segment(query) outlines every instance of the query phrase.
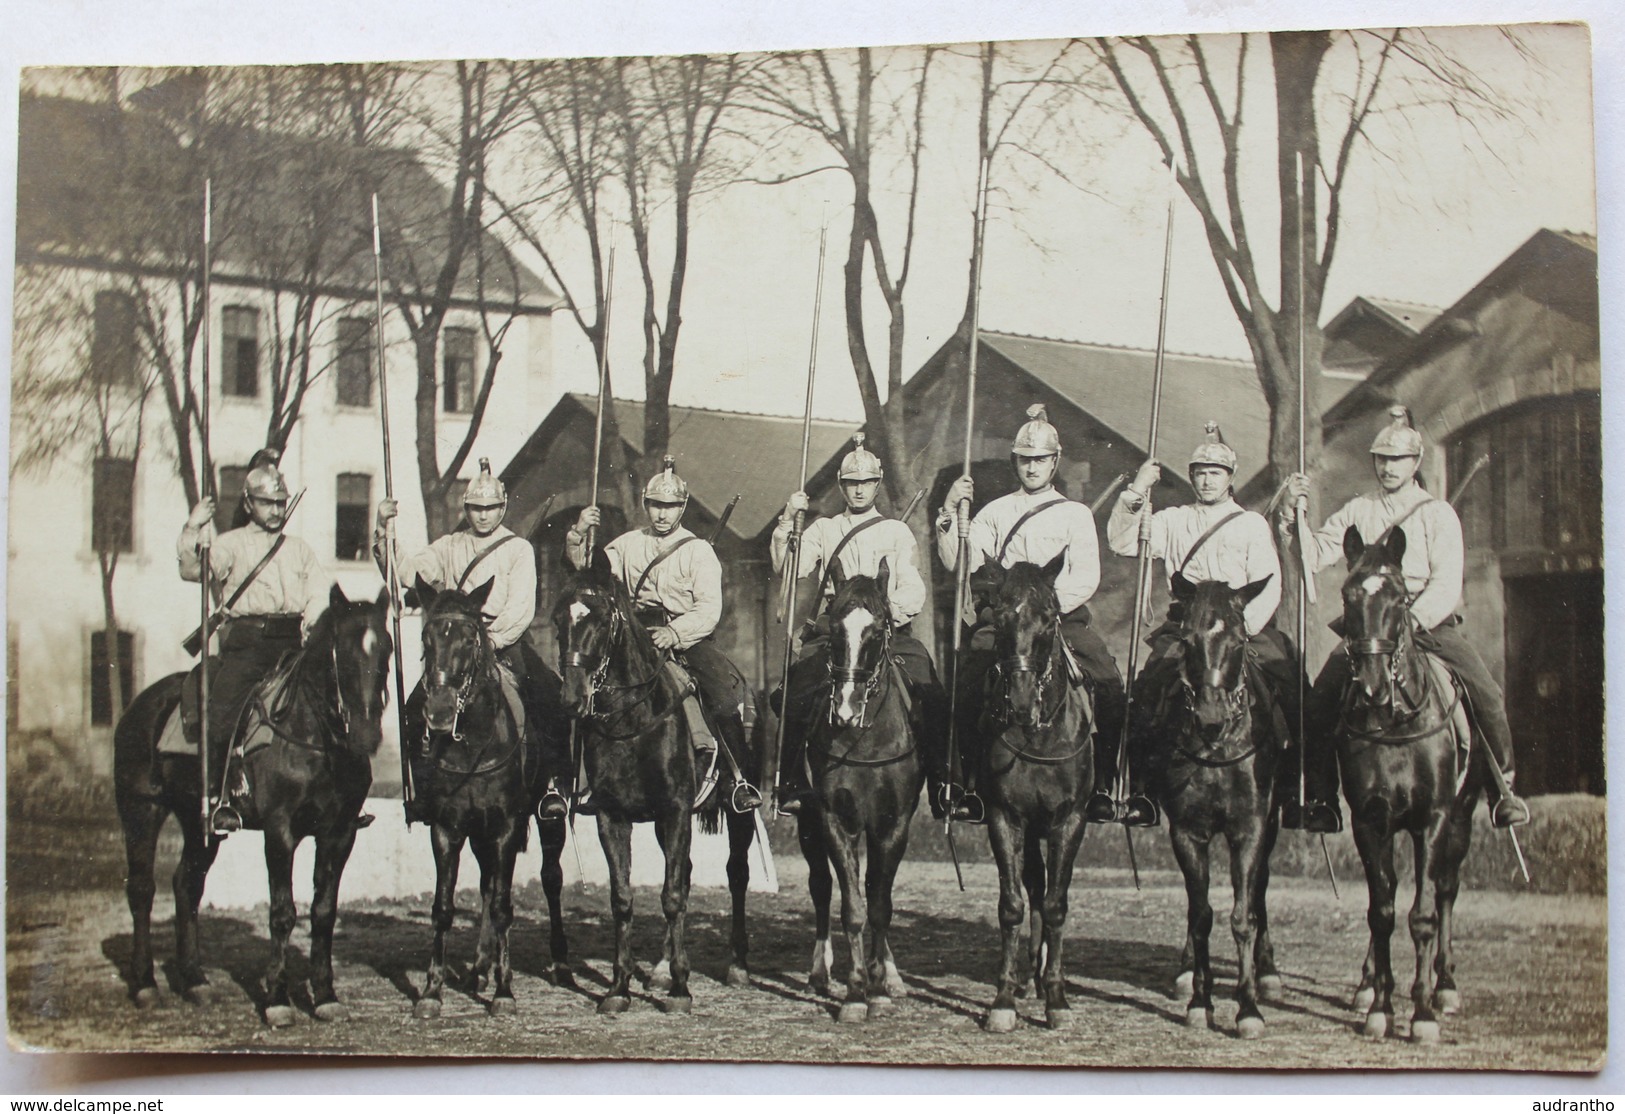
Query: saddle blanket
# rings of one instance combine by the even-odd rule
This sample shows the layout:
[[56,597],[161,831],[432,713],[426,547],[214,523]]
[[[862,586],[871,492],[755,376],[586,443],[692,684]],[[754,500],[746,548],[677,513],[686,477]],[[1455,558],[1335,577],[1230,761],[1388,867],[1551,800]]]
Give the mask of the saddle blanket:
[[[252,691],[242,716],[253,725],[246,735],[239,734],[237,749],[243,755],[252,753],[270,744],[275,734],[270,725],[274,719],[291,673],[291,661],[285,660],[261,686]],[[161,755],[197,757],[200,749],[186,729],[182,706],[189,699],[196,700],[197,672],[195,666],[184,687],[182,700],[168,715],[159,734],[156,750]],[[249,716],[249,709],[256,710]],[[239,722],[239,733],[243,725]]]

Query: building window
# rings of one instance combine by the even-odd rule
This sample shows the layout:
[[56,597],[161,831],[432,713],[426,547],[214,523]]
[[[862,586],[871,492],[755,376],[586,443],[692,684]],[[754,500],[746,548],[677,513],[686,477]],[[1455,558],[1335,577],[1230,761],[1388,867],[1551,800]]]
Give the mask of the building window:
[[468,413],[473,410],[476,348],[474,331],[466,328],[445,328],[443,335],[443,407],[446,413]]
[[[105,629],[91,632],[91,674],[90,679],[91,721],[94,726],[112,726],[114,721],[112,678],[113,674],[113,663],[108,652],[109,644]],[[133,697],[134,683],[134,636],[130,631],[117,631],[118,668],[120,708],[127,707]]]
[[335,555],[339,560],[360,561],[369,560],[370,548],[371,475],[345,472],[337,477],[336,492]]
[[257,396],[259,384],[259,358],[258,311],[252,307],[229,306],[224,308],[222,316],[222,389],[225,394],[237,397],[252,398]]
[[125,553],[133,551],[133,509],[135,462],[127,459],[100,457],[95,460],[93,468],[93,502],[92,547],[96,553]]
[[105,290],[96,292],[94,300],[92,344],[90,358],[93,381],[100,386],[138,387],[139,383],[137,372],[137,343],[135,300],[126,292]]
[[372,342],[370,321],[358,318],[343,318],[337,322],[337,390],[339,405],[364,407],[372,404]]
[[236,527],[247,471],[247,466],[224,465],[218,468],[218,483],[216,489],[216,509],[214,523],[217,534]]

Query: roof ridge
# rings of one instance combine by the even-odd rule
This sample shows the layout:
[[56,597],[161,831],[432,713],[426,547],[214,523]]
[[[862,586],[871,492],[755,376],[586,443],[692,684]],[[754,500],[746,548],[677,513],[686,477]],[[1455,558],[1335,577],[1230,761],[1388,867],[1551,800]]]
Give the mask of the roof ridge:
[[[1103,342],[990,329],[982,329],[982,333],[1022,340],[1030,340],[1048,343],[1066,344],[1081,347],[1154,355],[1155,349],[1141,346]],[[1247,367],[1252,367],[1252,360],[1235,357],[1228,357],[1211,354],[1168,350],[1164,355],[1192,359],[1205,360]]]
[[[730,408],[701,406],[684,403],[668,403],[669,409],[696,412],[799,422],[803,419],[798,415],[774,413],[765,411]],[[859,428],[862,423],[840,418],[821,417],[814,415],[811,422]],[[612,402],[641,405],[647,404],[647,399],[612,396]],[[595,399],[599,396],[594,392],[576,391],[566,391],[567,395],[580,399]]]

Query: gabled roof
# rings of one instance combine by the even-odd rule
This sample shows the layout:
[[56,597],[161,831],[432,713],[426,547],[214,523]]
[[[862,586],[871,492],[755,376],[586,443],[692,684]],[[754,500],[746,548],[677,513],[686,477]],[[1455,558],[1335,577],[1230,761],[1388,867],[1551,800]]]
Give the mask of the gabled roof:
[[[1096,344],[983,331],[982,343],[1116,433],[1126,443],[1146,451],[1155,363],[1155,352]],[[1238,491],[1267,463],[1268,413],[1252,362],[1208,356],[1168,353],[1166,357],[1160,419],[1162,432],[1182,438],[1178,452],[1186,451],[1182,440],[1197,437],[1208,419],[1218,422],[1226,442],[1236,449],[1242,461],[1235,481]]]
[[[743,540],[753,539],[771,524],[799,480],[802,418],[671,405],[669,451],[676,459],[677,472],[689,483],[691,496],[714,517],[720,516],[735,494],[741,496],[726,529]],[[566,410],[577,410],[590,420],[596,415],[597,395],[573,393],[565,395],[503,472],[507,482],[530,461],[539,458],[557,436]],[[813,419],[810,432],[809,467],[814,468],[841,450],[857,427],[852,423]],[[629,451],[642,457],[644,404],[641,400],[615,399],[615,413],[622,440]]]

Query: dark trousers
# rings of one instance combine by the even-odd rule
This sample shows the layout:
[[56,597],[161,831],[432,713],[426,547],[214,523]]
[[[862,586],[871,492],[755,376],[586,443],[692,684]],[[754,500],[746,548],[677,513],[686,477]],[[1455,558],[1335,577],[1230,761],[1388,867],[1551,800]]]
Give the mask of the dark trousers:
[[248,616],[228,620],[220,633],[220,656],[211,659],[210,690],[208,695],[210,764],[212,792],[218,788],[231,743],[246,703],[254,688],[272,672],[285,654],[300,649],[300,616]]
[[[1093,630],[1087,605],[1061,616],[1061,633],[1081,668],[1092,695],[1094,714],[1096,782],[1100,784],[1103,770],[1115,769],[1117,742],[1121,734],[1126,708],[1126,694],[1122,673],[1100,634]],[[960,747],[959,770],[972,786],[983,757],[981,742],[985,731],[982,721],[991,669],[997,659],[991,627],[983,624],[974,629],[960,658],[958,688],[958,736]]]
[[[1471,643],[1460,633],[1459,618],[1454,616],[1432,630],[1415,633],[1416,646],[1440,658],[1462,684],[1473,724],[1502,771],[1510,778],[1514,770],[1514,750],[1503,694]],[[1347,688],[1354,677],[1348,656],[1341,642],[1328,658],[1312,689],[1308,714],[1317,728],[1306,745],[1306,794],[1309,798],[1334,801],[1339,786],[1334,736]]]

